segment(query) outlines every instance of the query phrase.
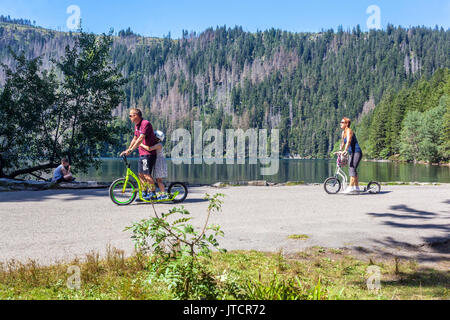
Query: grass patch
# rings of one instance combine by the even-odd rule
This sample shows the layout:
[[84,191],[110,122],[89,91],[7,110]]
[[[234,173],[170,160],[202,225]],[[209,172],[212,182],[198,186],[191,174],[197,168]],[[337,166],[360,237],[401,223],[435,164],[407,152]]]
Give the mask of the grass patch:
[[[233,289],[226,299],[399,299],[450,299],[450,273],[427,268],[421,268],[417,263],[396,259],[389,261],[362,261],[346,254],[340,250],[316,247],[291,255],[283,255],[282,252],[272,253],[253,251],[234,251],[226,253],[215,253],[211,260],[205,260],[205,265],[216,278],[217,282]],[[107,300],[126,299],[167,300],[174,299],[166,285],[161,282],[148,282],[149,258],[138,254],[127,258],[121,250],[108,248],[106,256],[102,257],[95,253],[88,254],[84,259],[50,266],[40,266],[34,262],[22,263],[11,261],[0,265],[0,299],[52,299],[61,300],[84,299],[100,299]],[[381,290],[375,292],[367,290],[367,268],[372,265],[378,266],[381,273]],[[67,287],[67,282],[71,274],[67,274],[68,266],[79,266],[81,273],[81,289],[71,289]]]
[[343,254],[343,250],[339,249],[330,248],[329,250],[328,248],[329,252],[330,252],[334,254]]
[[309,236],[304,234],[293,234],[295,235],[290,235],[289,234],[288,239],[299,240],[305,240],[309,239]]
[[306,183],[303,181],[289,181],[284,185],[289,186],[303,185]]

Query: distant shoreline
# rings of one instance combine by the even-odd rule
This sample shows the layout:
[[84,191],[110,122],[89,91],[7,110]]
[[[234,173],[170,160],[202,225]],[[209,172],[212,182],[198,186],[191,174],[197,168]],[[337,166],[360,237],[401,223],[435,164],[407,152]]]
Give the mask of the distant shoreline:
[[[425,165],[442,166],[442,167],[449,166],[450,168],[450,162],[444,163],[430,163],[423,161],[413,162],[409,162],[404,160],[382,159],[371,159],[363,158],[362,161],[367,162],[390,163],[395,163],[410,164],[417,165],[415,164]],[[283,156],[278,159],[283,160],[322,160],[331,161],[336,160],[333,158],[315,158],[311,157],[287,156]],[[121,157],[100,157],[99,160],[121,160]],[[138,160],[138,157],[130,157],[127,159],[134,160]],[[167,160],[171,160],[171,158],[167,156],[164,158]],[[193,156],[191,159],[192,160],[196,159]],[[250,159],[247,156],[245,159],[246,160]]]
[[[363,158],[362,161],[367,162],[388,163],[396,163],[411,164],[415,165],[418,164],[423,165],[444,166],[442,167],[449,166],[450,168],[450,162],[444,163],[431,163],[424,161],[420,161],[414,162],[402,160],[386,159],[371,159]],[[311,158],[307,157],[291,156],[285,156],[279,159],[286,160],[328,160],[330,161],[335,159],[333,158]]]
[[414,162],[410,162],[402,160],[382,159],[363,159],[363,161],[368,162],[390,163],[396,163],[411,164],[415,165],[420,164],[418,165],[436,166],[440,166],[444,167],[446,166],[450,167],[450,162],[446,163],[431,163],[423,161]]

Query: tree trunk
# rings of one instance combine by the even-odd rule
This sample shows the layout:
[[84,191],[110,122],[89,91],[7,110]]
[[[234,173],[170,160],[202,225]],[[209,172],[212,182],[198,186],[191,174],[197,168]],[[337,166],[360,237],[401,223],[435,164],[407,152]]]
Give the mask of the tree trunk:
[[26,174],[30,174],[36,171],[48,169],[52,169],[58,167],[58,164],[52,163],[48,163],[48,164],[37,166],[25,169],[15,171],[8,175],[4,175],[4,177],[12,179],[20,175]]
[[78,118],[79,108],[79,101],[77,97],[75,105],[75,114],[74,121],[72,125],[72,132],[69,149],[68,160],[71,165],[72,163],[73,149],[74,141],[76,126]]
[[4,165],[4,160],[1,154],[0,155],[0,178],[6,177],[5,176],[3,171]]
[[[52,155],[50,159],[51,162],[54,162],[57,154],[56,149],[57,144],[58,140],[58,136],[61,125],[62,112],[60,109],[58,116],[58,123],[56,131],[54,138],[53,145],[53,151]],[[58,160],[60,160],[59,158]]]

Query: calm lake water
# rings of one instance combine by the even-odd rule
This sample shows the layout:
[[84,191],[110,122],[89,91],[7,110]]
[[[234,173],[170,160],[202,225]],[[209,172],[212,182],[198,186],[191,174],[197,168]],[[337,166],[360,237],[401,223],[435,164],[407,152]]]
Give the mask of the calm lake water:
[[[211,184],[217,182],[226,182],[260,180],[265,180],[272,182],[303,181],[307,183],[321,183],[328,177],[334,174],[336,167],[336,160],[311,160],[281,159],[278,174],[271,176],[260,176],[260,164],[254,165],[247,164],[241,165],[210,165],[204,164],[198,165],[190,164],[175,165],[168,159],[168,181],[180,181],[195,184]],[[373,180],[384,182],[392,181],[413,182],[431,182],[450,183],[450,167],[387,162],[361,162],[358,169],[360,181],[366,182]],[[88,181],[111,182],[125,174],[126,169],[121,159],[102,159],[102,167],[98,170],[90,169],[87,174],[77,174],[78,181]],[[137,159],[130,159],[131,168],[136,174],[138,169]]]

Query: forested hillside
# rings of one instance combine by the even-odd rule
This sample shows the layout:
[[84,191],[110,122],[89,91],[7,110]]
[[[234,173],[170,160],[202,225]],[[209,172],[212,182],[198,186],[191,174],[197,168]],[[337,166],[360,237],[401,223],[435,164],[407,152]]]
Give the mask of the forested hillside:
[[398,92],[388,90],[374,111],[364,116],[360,122],[356,131],[361,146],[370,158],[389,158],[413,161],[440,162],[450,160],[450,69],[441,69],[436,72],[430,80],[422,79],[409,88],[404,88]]
[[[205,128],[280,128],[281,153],[306,157],[325,157],[332,150],[339,136],[339,121],[343,115],[359,121],[382,101],[388,106],[389,94],[396,96],[398,92],[405,92],[419,81],[428,81],[439,68],[450,68],[450,31],[417,27],[407,29],[390,26],[385,30],[362,32],[358,26],[352,30],[331,30],[320,33],[292,33],[274,29],[254,33],[244,32],[241,27],[208,29],[197,35],[184,32],[182,39],[173,40],[168,37],[163,39],[145,38],[134,34],[129,30],[115,37],[111,58],[129,81],[125,86],[126,99],[114,113],[126,123],[127,108],[141,107],[156,127],[170,134],[175,128],[182,127],[190,130],[194,120],[203,120]],[[12,61],[7,49],[24,50],[28,57],[44,56],[44,67],[51,68],[50,59],[62,56],[66,45],[72,43],[75,34],[52,31],[25,25],[0,23],[0,61],[8,65]],[[399,146],[390,144],[379,149],[371,144],[371,156],[384,157],[397,153]],[[367,122],[386,111],[378,111],[365,118],[366,125],[358,128],[376,132]],[[399,136],[398,126],[392,123],[395,132],[388,140]],[[404,109],[401,116],[394,119],[395,124],[403,120]]]

